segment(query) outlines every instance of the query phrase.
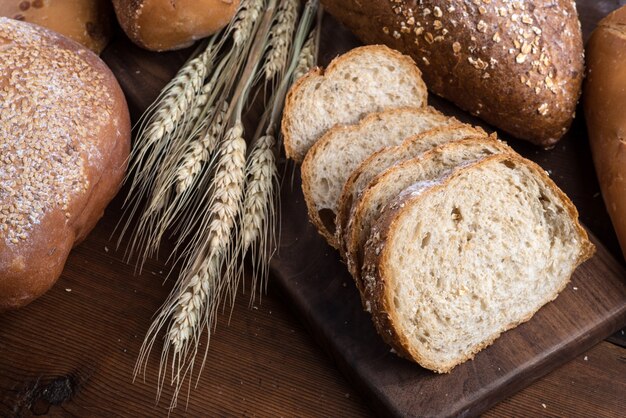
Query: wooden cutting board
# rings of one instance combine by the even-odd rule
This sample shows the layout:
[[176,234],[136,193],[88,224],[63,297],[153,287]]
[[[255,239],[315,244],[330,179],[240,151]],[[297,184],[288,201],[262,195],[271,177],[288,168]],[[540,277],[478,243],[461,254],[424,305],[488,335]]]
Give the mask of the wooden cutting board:
[[[584,122],[579,116],[568,135],[554,150],[544,151],[504,136],[516,150],[542,165],[578,206],[583,221],[600,239],[592,238],[598,248],[597,255],[578,269],[569,285],[557,300],[539,311],[531,321],[505,334],[493,345],[447,375],[436,375],[393,355],[376,334],[368,315],[362,310],[357,291],[337,252],[328,246],[308,222],[297,170],[291,183],[289,166],[282,190],[282,234],[279,254],[272,263],[273,278],[299,313],[320,345],[330,354],[349,379],[358,387],[381,415],[412,416],[466,416],[478,414],[592,346],[626,324],[626,275],[612,229],[604,208],[590,158]],[[159,69],[172,74],[188,53],[152,54],[133,48],[109,49],[105,58],[121,80],[135,116],[147,106],[158,92],[150,81],[144,78],[141,68]],[[325,64],[336,55],[358,45],[357,41],[331,18],[326,18],[322,39],[321,63]],[[578,1],[586,38],[601,17],[622,3],[617,1]],[[445,113],[474,124],[481,124],[442,99],[432,97],[430,103]],[[609,253],[600,240],[612,248]]]

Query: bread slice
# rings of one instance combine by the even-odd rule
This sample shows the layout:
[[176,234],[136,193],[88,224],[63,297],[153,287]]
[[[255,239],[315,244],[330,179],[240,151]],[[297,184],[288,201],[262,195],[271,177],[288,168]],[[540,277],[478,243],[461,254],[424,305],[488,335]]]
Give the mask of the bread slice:
[[411,58],[382,45],[374,45],[356,48],[332,61],[326,70],[318,68],[312,70],[298,81],[290,90],[287,96],[282,123],[282,130],[287,157],[301,162],[310,147],[328,130],[336,125],[355,124],[366,114],[399,107],[424,107],[427,102],[427,89],[421,77],[421,73]]
[[320,140],[315,143],[307,153],[301,168],[303,190],[310,218],[320,232],[330,244],[337,248],[335,237],[335,218],[340,195],[346,181],[352,172],[359,164],[373,153],[385,147],[397,145],[407,138],[420,133],[437,127],[454,125],[459,126],[460,122],[453,118],[448,117],[429,107],[422,108],[407,108],[395,109],[369,115],[356,125],[338,126],[330,129]]
[[384,213],[374,226],[365,251],[364,279],[365,285],[364,299],[379,333],[399,354],[437,372],[447,372],[493,342],[500,334],[530,319],[538,309],[555,298],[566,285],[575,268],[594,254],[594,248],[578,221],[576,208],[539,166],[517,155],[506,154],[489,157],[459,169],[444,179],[412,185]]
[[405,140],[402,144],[398,146],[385,148],[369,156],[357,168],[353,170],[349,178],[345,182],[337,206],[335,223],[336,227],[335,241],[344,254],[345,248],[342,237],[348,222],[353,202],[358,201],[362,192],[375,177],[392,166],[400,162],[417,157],[424,152],[444,143],[470,138],[488,137],[486,133],[481,129],[462,124],[434,129],[427,131]]
[[359,289],[362,290],[360,269],[363,261],[363,250],[373,224],[380,216],[382,208],[390,201],[397,197],[400,192],[415,182],[436,180],[444,174],[459,165],[467,163],[486,156],[502,153],[510,153],[515,152],[503,142],[487,138],[461,140],[443,144],[414,159],[408,160],[390,168],[375,178],[369,185],[359,200],[354,206],[345,234],[346,246],[346,252],[345,256],[348,267]]

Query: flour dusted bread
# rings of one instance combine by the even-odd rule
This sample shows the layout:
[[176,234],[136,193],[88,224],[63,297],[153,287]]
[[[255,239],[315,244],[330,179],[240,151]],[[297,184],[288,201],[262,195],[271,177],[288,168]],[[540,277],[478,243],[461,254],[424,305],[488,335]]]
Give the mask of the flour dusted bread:
[[350,174],[359,164],[373,153],[383,148],[400,144],[406,138],[434,128],[460,124],[456,119],[448,117],[429,107],[423,108],[407,108],[395,109],[369,115],[356,125],[338,126],[328,131],[307,153],[301,168],[303,190],[310,218],[320,232],[332,246],[338,247],[335,238],[335,222],[340,194]]
[[105,207],[116,193],[123,178],[130,146],[130,121],[124,96],[112,73],[95,54],[63,36],[37,26],[6,18],[0,19],[0,311],[25,305],[48,290],[60,275],[69,252],[74,245],[84,239],[102,215]]
[[403,0],[322,0],[325,9],[350,29],[366,44],[385,44],[411,56],[419,66],[428,87],[431,91],[452,101],[462,108],[519,138],[525,139],[545,147],[553,146],[570,127],[580,93],[584,67],[582,35],[575,2],[571,0],[484,0],[464,1],[430,0],[411,1]]
[[501,333],[526,321],[542,306],[555,298],[566,285],[575,268],[593,254],[594,248],[577,219],[577,210],[540,167],[518,156],[505,154],[486,158],[434,181],[416,183],[406,190],[391,204],[374,226],[365,250],[364,275],[364,299],[379,333],[399,354],[437,372],[447,372],[493,342]]
[[430,150],[415,158],[401,162],[383,172],[372,180],[358,201],[354,205],[344,236],[346,252],[345,257],[350,271],[358,286],[361,290],[361,268],[363,261],[363,250],[370,233],[372,225],[381,215],[387,204],[394,199],[406,188],[417,182],[434,181],[457,166],[469,163],[486,156],[503,153],[513,153],[512,149],[502,142],[487,138],[476,138],[445,143]]
[[363,191],[374,178],[389,168],[403,161],[417,157],[423,153],[439,145],[464,139],[475,138],[486,138],[487,134],[482,129],[463,124],[432,129],[407,139],[400,145],[387,147],[371,155],[356,168],[345,183],[340,197],[338,201],[338,207],[336,219],[336,240],[345,254],[345,246],[342,239],[343,234],[346,229],[352,209],[353,203],[358,201]]
[[309,148],[331,128],[336,125],[354,124],[370,113],[402,107],[424,107],[427,101],[427,91],[419,70],[410,58],[383,46],[367,46],[354,49],[332,61],[326,70],[318,68],[312,70],[298,81],[290,90],[287,96],[282,122],[282,130],[287,157],[301,162]]

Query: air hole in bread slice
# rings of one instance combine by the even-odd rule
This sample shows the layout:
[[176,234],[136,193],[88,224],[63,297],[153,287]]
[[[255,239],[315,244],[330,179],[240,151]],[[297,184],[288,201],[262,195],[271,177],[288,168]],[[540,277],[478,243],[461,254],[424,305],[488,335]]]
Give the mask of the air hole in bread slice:
[[319,217],[327,231],[332,234],[336,234],[335,214],[332,209],[325,208],[318,211]]

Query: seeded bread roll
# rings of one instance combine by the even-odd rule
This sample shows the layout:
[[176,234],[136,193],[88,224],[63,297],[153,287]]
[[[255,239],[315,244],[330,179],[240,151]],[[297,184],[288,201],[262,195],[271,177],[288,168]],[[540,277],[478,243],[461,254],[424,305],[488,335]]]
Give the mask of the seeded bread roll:
[[574,115],[583,76],[583,47],[581,30],[574,1],[570,0],[485,0],[463,1],[433,0],[414,1],[398,0],[321,0],[326,10],[349,28],[364,42],[370,44],[383,43],[409,55],[418,63],[429,90],[454,102],[460,107],[519,138],[525,139],[545,147],[552,147],[569,128]]
[[584,107],[591,147],[596,170],[604,199],[624,255],[626,258],[626,114],[624,110],[626,106],[626,7],[621,7],[601,21],[587,44],[588,72],[584,95]]
[[225,27],[236,13],[240,0],[112,0],[119,23],[124,31],[132,41],[143,48],[155,51],[162,51],[180,49],[191,45],[194,41],[210,35]]
[[85,238],[101,217],[106,206],[117,192],[124,175],[130,148],[130,119],[124,96],[113,74],[96,55],[68,38],[36,25],[0,17],[0,175],[0,311],[24,306],[47,291],[59,277],[71,248]]
[[107,44],[111,36],[111,22],[112,8],[109,0],[1,0],[0,5],[0,15],[40,25],[62,34],[80,43],[95,52],[99,54]]

